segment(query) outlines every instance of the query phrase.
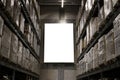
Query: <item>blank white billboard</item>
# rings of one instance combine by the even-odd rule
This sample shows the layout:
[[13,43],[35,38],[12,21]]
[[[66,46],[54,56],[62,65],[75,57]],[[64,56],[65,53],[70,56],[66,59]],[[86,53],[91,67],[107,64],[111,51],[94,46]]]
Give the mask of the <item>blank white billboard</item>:
[[52,23],[54,24],[50,23],[46,23],[45,26],[45,31],[44,46],[45,44],[44,49],[44,63],[73,63],[74,61],[74,44],[73,40],[74,42],[73,37],[73,24],[71,23]]

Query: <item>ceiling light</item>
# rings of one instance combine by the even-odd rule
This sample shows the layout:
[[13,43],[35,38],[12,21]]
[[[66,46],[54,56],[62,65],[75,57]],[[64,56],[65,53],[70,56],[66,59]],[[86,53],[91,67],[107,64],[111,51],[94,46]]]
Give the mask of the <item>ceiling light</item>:
[[64,0],[62,0],[61,2],[61,6],[63,9],[64,5]]

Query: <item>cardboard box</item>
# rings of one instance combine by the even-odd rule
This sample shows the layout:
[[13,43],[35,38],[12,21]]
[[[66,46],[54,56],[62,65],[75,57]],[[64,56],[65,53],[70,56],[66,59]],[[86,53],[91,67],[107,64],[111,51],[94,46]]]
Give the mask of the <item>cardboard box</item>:
[[104,36],[100,38],[99,41],[98,46],[98,50],[99,56],[98,54],[99,60],[99,65],[104,64],[102,63],[106,63],[106,48],[105,41],[105,37]]
[[93,69],[98,67],[99,63],[98,54],[98,43],[96,43],[95,47],[94,45],[93,54]]
[[[117,58],[120,54],[120,36],[114,39],[115,41],[115,55]],[[119,33],[119,35],[120,35],[120,34]]]
[[13,12],[14,0],[6,0],[6,9],[10,14],[13,18],[13,15],[14,17]]
[[19,20],[20,18],[19,22],[19,26],[22,33],[24,33],[24,24],[25,20],[23,15],[24,14],[20,13],[20,17]]
[[0,37],[2,37],[3,29],[4,21],[0,15]]
[[3,28],[4,22],[1,16],[0,17],[0,51],[1,49],[1,40],[3,32]]
[[17,63],[17,58],[18,46],[18,38],[13,32],[11,39],[10,54],[10,60],[15,63]]
[[89,57],[88,67],[89,69],[88,70],[94,69],[93,68],[93,48],[91,48],[88,55],[89,56],[88,59]]
[[19,17],[20,19],[21,9],[20,4],[18,0],[15,0],[14,2],[13,15],[14,15],[13,18],[17,25],[19,26],[20,21],[18,20],[20,20]]
[[83,29],[84,25],[84,22],[85,24],[83,17],[83,15],[80,21],[80,25],[79,23],[80,27],[80,35]]
[[29,1],[31,0],[26,0],[26,3],[25,4],[28,12],[30,12],[30,2]]
[[31,70],[32,72],[33,64],[32,66],[33,62],[33,57],[31,53],[30,55],[30,65],[29,70]]
[[27,65],[26,58],[27,54],[26,56],[27,52],[27,50],[24,46],[23,48],[23,56],[22,60],[23,58],[22,63],[22,67],[25,68],[26,68],[26,63]]
[[95,24],[96,22],[99,29],[99,26],[101,23],[105,18],[104,7],[101,7],[101,9],[99,11],[98,17],[96,17]]
[[82,44],[84,44],[84,48],[86,48],[87,44],[87,37],[85,35],[84,39],[84,43]]
[[105,17],[107,17],[107,16],[112,10],[112,0],[104,0],[104,9]]
[[87,45],[89,43],[90,39],[90,26],[88,25],[86,29],[87,33],[86,32],[87,38]]
[[112,5],[114,8],[115,4],[119,1],[117,0],[112,0]]
[[0,38],[0,51],[1,49],[1,36]]
[[115,19],[113,22],[114,28],[114,38],[117,38],[119,36],[120,32],[120,13]]
[[11,32],[6,25],[4,25],[3,30],[3,34],[1,44],[1,48],[0,52],[1,50],[1,55],[4,57],[9,59],[10,54],[10,50],[11,40]]
[[106,44],[106,61],[108,61],[114,58],[115,58],[115,51],[114,38],[113,30],[112,30],[105,36]]
[[88,10],[88,14],[89,13],[92,7],[92,0],[87,0],[86,3],[85,8],[87,12]]
[[86,62],[86,70],[85,68],[86,71],[84,72],[88,72],[89,66],[88,65],[89,61],[89,57],[88,59],[89,55],[88,57],[89,53],[86,53],[84,57]]
[[17,57],[17,63],[22,66],[22,62],[23,52],[23,46],[21,42],[19,40],[18,44],[18,48]]
[[92,18],[90,22],[90,40],[91,40],[95,31],[94,32],[94,27],[95,23],[94,22],[94,18]]

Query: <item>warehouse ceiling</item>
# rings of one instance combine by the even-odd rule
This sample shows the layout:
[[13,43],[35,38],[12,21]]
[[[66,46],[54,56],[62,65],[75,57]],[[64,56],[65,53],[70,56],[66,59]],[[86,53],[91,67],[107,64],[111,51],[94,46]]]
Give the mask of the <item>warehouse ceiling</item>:
[[39,4],[41,8],[41,15],[40,13],[41,17],[41,21],[43,21],[47,23],[48,22],[52,22],[52,23],[61,21],[62,20],[66,20],[67,22],[71,22],[75,21],[76,17],[78,13],[78,10],[80,6],[80,1],[82,0],[64,0],[64,6],[65,7],[61,8],[61,0],[38,0]]

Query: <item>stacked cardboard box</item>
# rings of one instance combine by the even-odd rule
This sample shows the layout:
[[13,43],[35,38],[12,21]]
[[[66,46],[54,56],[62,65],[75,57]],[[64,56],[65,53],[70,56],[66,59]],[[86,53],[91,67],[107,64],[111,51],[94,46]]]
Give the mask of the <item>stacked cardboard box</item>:
[[84,23],[85,23],[83,17],[84,19],[83,15],[80,21],[80,25],[79,23],[80,27],[80,34],[81,34],[83,29]]
[[22,62],[23,52],[23,46],[21,42],[19,40],[18,42],[18,46],[17,59],[17,63],[21,66],[22,66]]
[[115,48],[115,55],[116,57],[120,55],[120,13],[116,18],[113,23],[114,23],[114,36]]
[[88,13],[89,13],[91,9],[93,4],[92,0],[87,0],[86,3],[85,8]]
[[85,35],[83,42],[83,46],[84,44],[83,48],[86,48],[87,44],[87,37]]
[[[26,69],[36,73],[39,74],[39,65],[38,61],[31,55],[29,50],[27,48],[26,49],[22,43],[15,34],[11,32],[11,31],[5,23],[4,25],[4,22],[1,16],[0,17],[0,56],[2,56],[8,59],[14,63],[17,64]],[[21,1],[19,0],[0,0],[2,1],[4,5],[6,10],[10,13],[10,15],[13,19],[19,28],[20,30],[25,36],[27,40],[31,45],[39,57],[40,49],[40,45],[38,45],[36,36],[32,29],[31,28],[31,24],[28,23],[25,19],[21,10]],[[41,35],[40,25],[38,21],[40,17],[39,15],[38,16],[38,18],[36,14],[39,14],[40,14],[40,8],[37,2],[35,1],[37,0],[24,0],[24,2],[28,12],[29,12],[29,15],[32,20],[33,23],[35,27],[35,29],[38,35]],[[37,10],[38,9],[37,13],[35,10],[35,6]],[[41,36],[38,37],[41,38]],[[30,57],[32,56],[32,58]]]
[[20,17],[21,12],[20,14],[21,10],[21,9],[20,5],[19,0],[14,0],[13,13],[13,18],[17,25],[19,26],[20,22],[19,20],[21,19],[19,19]]
[[112,0],[112,6],[114,7],[117,2],[118,1],[120,0]]
[[88,25],[86,29],[86,31],[87,43],[88,44],[90,40],[90,25]]
[[105,36],[103,36],[99,39],[98,46],[98,53],[99,61],[99,65],[104,64],[106,61],[106,49],[105,40]]
[[6,58],[9,59],[10,55],[10,50],[11,40],[11,36],[12,32],[10,31],[6,25],[4,25],[3,28],[3,32],[1,44],[1,48],[0,52],[1,50],[1,55]]
[[89,70],[89,53],[89,52],[85,54],[87,55],[84,56],[86,63],[85,73],[86,72],[90,71]]
[[17,63],[17,58],[18,46],[18,39],[16,35],[14,34],[12,34],[11,39],[10,54],[10,60],[14,62],[15,63]]
[[3,32],[2,34],[3,31],[3,28],[4,22],[1,16],[0,17],[0,50],[1,48],[1,40]]
[[112,4],[112,0],[104,0],[104,9],[105,17],[111,12],[113,7]]
[[96,43],[95,47],[94,45],[93,54],[93,69],[96,68],[98,68],[99,63],[97,62],[99,62],[98,55],[98,44]]
[[115,58],[115,50],[114,41],[114,37],[113,30],[112,30],[105,36],[106,44],[106,61],[108,61],[114,58]]
[[14,1],[16,0],[6,0],[6,2],[5,6],[7,11],[9,11],[10,14],[13,18],[13,12],[14,8],[13,10],[14,6]]
[[24,33],[24,24],[25,26],[24,22],[25,24],[25,19],[22,13],[20,13],[19,23],[19,27],[21,32]]
[[97,26],[94,24],[96,24],[95,20],[96,22],[95,18],[92,18],[90,22],[90,40],[91,40],[95,32]]

